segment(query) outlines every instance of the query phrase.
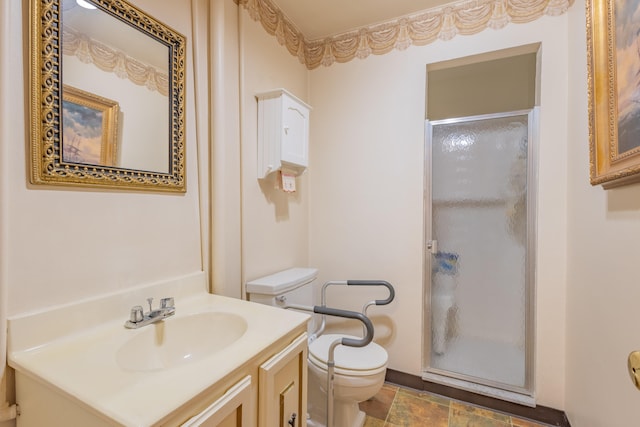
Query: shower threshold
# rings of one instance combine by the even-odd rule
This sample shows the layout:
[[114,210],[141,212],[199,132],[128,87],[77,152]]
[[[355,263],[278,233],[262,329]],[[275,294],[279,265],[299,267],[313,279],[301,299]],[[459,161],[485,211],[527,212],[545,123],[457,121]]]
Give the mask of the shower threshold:
[[444,385],[490,397],[519,404],[530,407],[536,407],[535,397],[527,394],[506,390],[500,388],[455,378],[436,372],[425,371],[422,375],[422,380]]

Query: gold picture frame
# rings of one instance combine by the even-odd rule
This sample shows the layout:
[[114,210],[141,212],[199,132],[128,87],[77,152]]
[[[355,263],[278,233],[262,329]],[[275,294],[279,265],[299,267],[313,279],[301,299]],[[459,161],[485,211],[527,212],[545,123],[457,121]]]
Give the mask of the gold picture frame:
[[640,29],[640,22],[634,22],[632,10],[640,10],[640,0],[587,0],[588,92],[589,104],[590,178],[591,185],[602,185],[606,189],[637,182],[640,182],[640,37],[637,33]]
[[62,160],[66,163],[74,163],[113,166],[117,165],[118,145],[118,138],[117,127],[119,111],[119,104],[115,101],[66,85],[63,89],[62,118],[63,132],[66,139],[62,152]]
[[[187,45],[185,36],[125,0],[84,0],[95,9],[86,9],[74,1],[56,0],[29,0],[29,48],[30,134],[28,142],[28,178],[31,185],[82,187],[99,190],[132,190],[174,193],[186,193],[186,95]],[[63,105],[66,89],[65,76],[77,76],[68,80],[72,86],[116,100],[120,107],[119,119],[113,129],[119,135],[115,153],[110,156],[118,160],[112,165],[63,161],[63,153],[66,141],[63,131]],[[133,120],[133,111],[127,107],[134,98],[127,89],[100,79],[111,73],[125,82],[145,88],[153,95],[160,94],[167,98],[159,103],[149,100],[151,107],[142,122]],[[104,65],[103,57],[112,54],[125,64],[117,68]],[[127,132],[127,123],[136,123],[136,130],[152,128],[157,132]],[[125,158],[132,146],[136,149],[132,164],[131,157]],[[87,65],[81,71],[78,67],[68,68],[75,63]],[[79,40],[89,41],[89,45],[78,48]],[[92,82],[84,88],[78,81]],[[142,105],[135,113],[146,111]],[[92,90],[96,86],[107,91]],[[82,38],[74,37],[82,33]]]

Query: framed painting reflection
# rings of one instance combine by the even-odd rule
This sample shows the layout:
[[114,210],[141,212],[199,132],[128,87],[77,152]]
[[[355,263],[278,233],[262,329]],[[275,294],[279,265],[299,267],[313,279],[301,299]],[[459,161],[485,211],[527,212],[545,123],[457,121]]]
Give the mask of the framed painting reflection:
[[62,119],[63,126],[62,159],[64,163],[75,163],[96,165],[115,166],[117,162],[117,149],[118,145],[117,122],[119,111],[118,103],[109,99],[65,85],[63,88]]

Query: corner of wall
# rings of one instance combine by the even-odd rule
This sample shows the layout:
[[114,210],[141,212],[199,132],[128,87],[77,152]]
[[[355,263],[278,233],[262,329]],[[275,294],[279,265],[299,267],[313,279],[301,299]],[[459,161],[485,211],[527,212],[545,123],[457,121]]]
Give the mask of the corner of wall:
[[7,340],[8,290],[8,220],[9,164],[8,147],[11,139],[10,128],[11,120],[9,116],[10,106],[8,101],[12,98],[8,95],[10,84],[10,41],[15,40],[11,33],[19,31],[11,22],[20,22],[21,8],[14,6],[21,3],[7,1],[0,3],[0,91],[3,95],[0,99],[0,427],[15,427],[15,420],[1,421],[5,418],[12,417],[11,402],[15,401],[13,384],[11,372],[7,365]]

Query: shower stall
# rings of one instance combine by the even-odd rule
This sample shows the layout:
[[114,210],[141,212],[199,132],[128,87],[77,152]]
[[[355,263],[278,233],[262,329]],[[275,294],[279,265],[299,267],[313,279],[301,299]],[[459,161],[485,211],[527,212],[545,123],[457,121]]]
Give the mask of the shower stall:
[[425,237],[425,273],[424,348],[423,379],[527,405],[534,405],[533,364],[534,333],[533,328],[535,221],[535,155],[537,120],[537,109],[426,122]]

